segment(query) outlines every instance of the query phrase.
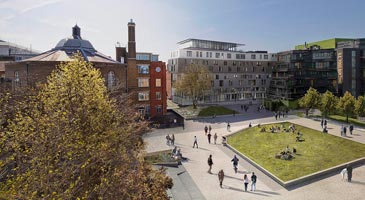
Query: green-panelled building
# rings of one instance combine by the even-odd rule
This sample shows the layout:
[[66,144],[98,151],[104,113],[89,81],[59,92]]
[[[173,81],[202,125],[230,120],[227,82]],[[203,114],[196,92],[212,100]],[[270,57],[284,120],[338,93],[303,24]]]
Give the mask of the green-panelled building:
[[321,49],[333,49],[337,48],[337,43],[340,42],[351,41],[355,39],[349,38],[331,38],[333,39],[329,39],[315,42],[307,43],[295,46],[295,50],[301,50],[310,49],[310,47],[314,47],[317,46]]

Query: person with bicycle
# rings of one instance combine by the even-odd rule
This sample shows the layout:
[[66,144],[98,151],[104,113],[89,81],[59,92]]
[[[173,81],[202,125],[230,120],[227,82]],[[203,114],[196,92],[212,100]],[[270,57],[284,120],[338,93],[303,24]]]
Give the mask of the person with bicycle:
[[233,162],[233,166],[235,171],[236,174],[237,172],[238,167],[237,169],[237,167],[239,159],[236,157],[236,154],[233,159],[230,161]]

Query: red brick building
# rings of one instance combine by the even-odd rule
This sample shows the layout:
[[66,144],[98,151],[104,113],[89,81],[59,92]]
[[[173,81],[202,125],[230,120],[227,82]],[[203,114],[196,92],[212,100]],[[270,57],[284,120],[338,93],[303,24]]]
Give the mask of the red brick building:
[[128,53],[125,47],[116,47],[116,60],[122,63],[127,63],[126,80],[126,91],[132,96],[130,96],[140,114],[147,117],[155,117],[164,115],[167,109],[166,78],[166,67],[164,62],[158,61],[158,55],[150,53],[136,52],[135,23],[131,20],[128,24]]
[[12,87],[14,88],[27,85],[35,85],[46,81],[46,79],[56,67],[58,65],[62,62],[70,61],[73,55],[78,52],[82,55],[85,60],[92,63],[94,67],[99,69],[104,79],[109,90],[120,88],[125,88],[125,75],[126,65],[116,61],[107,56],[106,56],[94,49],[94,48],[90,42],[81,38],[81,29],[76,25],[72,30],[72,37],[67,38],[60,40],[56,47],[50,50],[28,59],[12,63],[5,64],[5,77],[12,80]]

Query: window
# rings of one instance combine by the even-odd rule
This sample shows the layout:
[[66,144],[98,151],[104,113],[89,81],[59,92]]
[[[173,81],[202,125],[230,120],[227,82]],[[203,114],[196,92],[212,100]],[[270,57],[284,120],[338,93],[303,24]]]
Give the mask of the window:
[[240,67],[237,67],[237,72],[240,72]]
[[218,58],[220,57],[220,53],[216,53],[215,57]]
[[227,61],[224,61],[224,65],[227,65]]
[[162,99],[161,96],[161,92],[156,92],[156,100],[161,100]]
[[136,54],[136,60],[145,60],[149,61],[150,59],[150,55],[148,54]]
[[264,59],[268,60],[266,59],[268,59],[268,55],[264,55]]
[[196,57],[199,57],[199,52],[196,52]]
[[202,57],[202,52],[200,52],[200,57]]
[[214,65],[218,65],[218,61],[216,60],[214,60]]
[[158,61],[158,55],[152,55],[151,61]]
[[157,113],[161,113],[162,111],[162,107],[163,106],[160,105],[156,106],[156,111]]
[[149,74],[149,66],[147,65],[138,65],[138,70],[139,74]]
[[219,74],[216,74],[216,79],[219,79]]
[[187,51],[187,57],[192,57],[192,51]]
[[138,100],[141,101],[148,101],[149,99],[149,92],[139,92],[138,95]]
[[254,54],[252,54],[251,57],[251,59],[256,59],[256,55]]
[[212,58],[212,52],[210,52],[210,56],[208,57]]
[[219,81],[219,86],[222,87],[224,86],[224,81],[222,80]]
[[227,58],[230,59],[231,59],[231,54],[229,53],[227,53]]
[[162,79],[158,78],[156,80],[156,87],[161,87],[161,80]]
[[115,73],[112,71],[110,71],[107,76],[107,86],[110,91],[116,84],[115,77]]
[[147,78],[139,78],[138,81],[138,87],[149,87],[149,79]]
[[221,72],[222,71],[222,67],[220,66],[219,65],[219,70],[217,71]]
[[232,86],[233,85],[233,81],[231,80],[229,80],[229,86]]
[[230,71],[231,73],[232,69],[229,65],[228,70],[229,73]]

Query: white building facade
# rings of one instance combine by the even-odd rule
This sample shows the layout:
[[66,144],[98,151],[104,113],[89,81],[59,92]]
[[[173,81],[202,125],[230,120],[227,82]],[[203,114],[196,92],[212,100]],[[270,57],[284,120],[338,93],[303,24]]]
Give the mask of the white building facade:
[[173,86],[188,65],[195,64],[206,66],[214,77],[211,88],[202,99],[199,99],[199,103],[230,103],[239,101],[244,104],[253,103],[261,103],[266,97],[270,83],[272,68],[276,61],[276,55],[265,51],[243,51],[237,50],[237,48],[243,44],[194,39],[188,39],[178,43],[179,48],[171,53],[171,57],[168,61],[168,70],[171,74],[172,86],[172,100],[181,105],[188,105],[192,104],[192,100],[183,94],[178,93]]

